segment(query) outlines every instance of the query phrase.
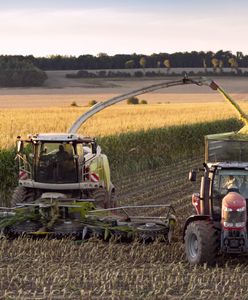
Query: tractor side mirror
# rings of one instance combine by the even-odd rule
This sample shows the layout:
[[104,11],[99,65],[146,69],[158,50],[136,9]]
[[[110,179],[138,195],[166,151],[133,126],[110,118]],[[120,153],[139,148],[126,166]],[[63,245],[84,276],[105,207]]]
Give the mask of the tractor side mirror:
[[23,148],[23,141],[19,140],[17,142],[17,153],[18,153],[22,152]]
[[194,182],[196,181],[196,176],[197,174],[195,170],[191,170],[189,173],[189,181]]

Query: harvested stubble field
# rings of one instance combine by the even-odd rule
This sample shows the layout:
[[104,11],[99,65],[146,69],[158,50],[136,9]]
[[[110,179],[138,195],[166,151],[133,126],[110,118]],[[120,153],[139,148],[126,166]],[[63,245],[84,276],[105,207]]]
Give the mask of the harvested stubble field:
[[184,160],[177,164],[123,178],[116,182],[119,193],[118,197],[120,204],[170,203],[174,205],[178,218],[178,225],[173,245],[157,242],[145,245],[137,242],[129,244],[109,243],[92,239],[91,241],[79,244],[69,240],[37,240],[21,239],[10,241],[2,239],[0,245],[0,299],[7,299],[198,299],[247,299],[248,287],[248,264],[246,258],[234,259],[220,259],[219,266],[213,267],[202,266],[192,267],[185,260],[181,235],[184,220],[191,212],[190,195],[194,188],[187,180],[187,170],[200,165],[201,159]]

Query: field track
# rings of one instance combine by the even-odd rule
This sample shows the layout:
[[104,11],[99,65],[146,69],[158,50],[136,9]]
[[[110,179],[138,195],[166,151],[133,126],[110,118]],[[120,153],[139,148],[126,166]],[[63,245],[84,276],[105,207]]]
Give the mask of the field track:
[[137,204],[155,204],[170,203],[175,207],[179,223],[173,245],[157,242],[145,245],[136,242],[129,244],[108,243],[94,239],[88,242],[79,244],[69,240],[33,240],[23,239],[8,241],[3,238],[0,244],[0,299],[198,299],[248,299],[248,265],[245,258],[220,260],[218,267],[211,268],[206,266],[191,267],[185,260],[181,235],[183,223],[187,216],[191,214],[191,193],[199,186],[193,186],[187,179],[188,171],[192,168],[201,166],[201,159],[193,159],[189,161],[182,161],[177,164],[150,171],[140,173],[116,180],[117,196],[120,205]]

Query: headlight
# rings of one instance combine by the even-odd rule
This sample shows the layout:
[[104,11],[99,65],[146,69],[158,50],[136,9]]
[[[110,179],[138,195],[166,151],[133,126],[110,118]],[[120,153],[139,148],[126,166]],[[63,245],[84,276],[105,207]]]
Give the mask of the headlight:
[[224,211],[230,212],[233,211],[232,209],[228,207],[224,207]]
[[231,228],[229,227],[234,227],[234,224],[233,223],[225,222],[224,223],[224,227]]
[[238,222],[240,223],[235,223],[235,226],[233,227],[240,228],[245,227],[245,222]]
[[246,207],[245,206],[237,209],[238,212],[242,212],[245,211]]
[[246,226],[246,223],[245,222],[233,223],[228,222],[224,222],[224,227],[229,228],[242,228]]

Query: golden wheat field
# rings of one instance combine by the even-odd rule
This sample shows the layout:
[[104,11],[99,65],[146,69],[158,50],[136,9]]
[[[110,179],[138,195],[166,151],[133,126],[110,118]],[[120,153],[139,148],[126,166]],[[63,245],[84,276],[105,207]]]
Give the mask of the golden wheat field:
[[[110,107],[97,114],[85,123],[80,130],[81,134],[93,136],[104,136],[108,135],[153,128],[157,128],[176,125],[197,123],[221,119],[225,119],[236,116],[234,111],[226,102],[219,102],[215,103],[189,103],[159,104],[137,105],[121,105]],[[84,112],[90,108],[85,107],[55,107],[51,108],[32,108],[0,109],[0,148],[7,148],[14,143],[15,139],[19,134],[23,137],[30,133],[51,132],[63,132],[67,131],[72,123]],[[241,106],[248,112],[248,104],[242,101]]]

